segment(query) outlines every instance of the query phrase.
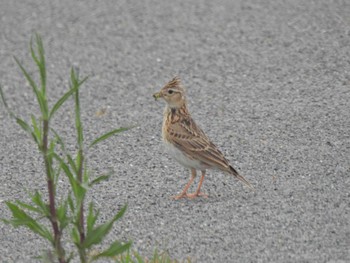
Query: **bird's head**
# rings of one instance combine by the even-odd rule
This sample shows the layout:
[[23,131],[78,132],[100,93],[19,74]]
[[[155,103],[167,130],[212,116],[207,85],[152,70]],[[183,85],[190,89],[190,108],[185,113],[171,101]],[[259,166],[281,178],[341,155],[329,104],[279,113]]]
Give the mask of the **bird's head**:
[[185,91],[182,85],[179,77],[175,77],[170,81],[158,92],[154,94],[153,95],[153,96],[156,100],[160,98],[163,98],[167,103],[170,108],[180,108],[186,103],[185,92]]

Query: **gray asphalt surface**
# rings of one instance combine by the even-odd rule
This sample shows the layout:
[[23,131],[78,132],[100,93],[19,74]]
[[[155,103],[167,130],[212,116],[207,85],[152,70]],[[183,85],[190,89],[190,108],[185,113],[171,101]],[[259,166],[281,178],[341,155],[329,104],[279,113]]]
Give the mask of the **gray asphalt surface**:
[[[34,73],[28,50],[29,40],[35,30],[42,35],[47,54],[48,86],[51,101],[58,99],[68,88],[69,69],[73,65],[79,67],[82,75],[91,76],[82,89],[82,112],[87,142],[113,128],[138,124],[138,127],[104,142],[88,154],[95,175],[111,170],[116,172],[110,180],[95,187],[90,197],[101,210],[101,222],[108,219],[125,203],[129,205],[126,215],[114,228],[108,239],[134,240],[134,249],[145,255],[150,255],[155,247],[169,252],[172,257],[180,259],[190,258],[195,262],[350,262],[350,106],[350,1],[230,1],[78,1],[0,0],[0,80],[11,108],[27,120],[31,111],[38,112],[34,97],[11,56],[15,55]],[[180,75],[188,91],[190,108],[194,118],[237,168],[257,189],[251,192],[230,176],[214,171],[209,172],[202,189],[211,196],[205,199],[173,201],[169,197],[178,193],[188,180],[189,173],[165,155],[161,143],[161,124],[164,104],[153,100],[151,95],[175,75]],[[4,107],[0,103],[0,217],[9,217],[4,200],[29,200],[27,191],[46,190],[42,170],[42,161],[34,144],[5,113]],[[50,246],[26,229],[15,229],[0,223],[0,262],[36,262],[33,258]],[[71,101],[58,114],[53,124],[65,138],[70,148],[74,149],[74,124],[73,105]],[[98,117],[95,112],[106,110],[106,115]],[[64,179],[59,190],[65,189]]]

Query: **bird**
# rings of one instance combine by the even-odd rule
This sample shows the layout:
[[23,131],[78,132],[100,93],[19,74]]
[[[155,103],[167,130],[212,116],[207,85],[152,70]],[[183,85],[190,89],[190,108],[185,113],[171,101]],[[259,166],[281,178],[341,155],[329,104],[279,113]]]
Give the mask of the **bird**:
[[[173,199],[178,200],[184,198],[193,199],[201,196],[207,198],[207,194],[200,191],[205,177],[207,169],[214,169],[219,170],[234,176],[250,188],[254,189],[252,185],[232,167],[221,151],[217,147],[207,136],[199,126],[194,121],[189,111],[184,87],[180,78],[176,76],[159,90],[159,92],[153,94],[154,100],[163,99],[166,103],[163,116],[162,133],[163,142],[166,150],[172,158],[186,168],[190,169],[191,175],[188,182],[180,194],[173,196]],[[197,188],[194,193],[188,193],[188,190],[197,176],[197,170],[201,171],[201,177]]]

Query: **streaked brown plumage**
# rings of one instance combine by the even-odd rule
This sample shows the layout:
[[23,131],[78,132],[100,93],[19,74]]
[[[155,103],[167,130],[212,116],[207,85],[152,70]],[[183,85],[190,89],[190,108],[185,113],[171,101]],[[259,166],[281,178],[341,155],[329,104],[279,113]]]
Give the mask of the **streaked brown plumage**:
[[[180,195],[175,196],[175,199],[186,198],[194,198],[198,196],[208,196],[199,191],[204,179],[206,169],[218,169],[233,175],[249,187],[253,189],[250,183],[233,168],[218,148],[214,145],[200,128],[196,124],[192,118],[188,110],[184,89],[179,78],[176,77],[169,82],[157,93],[153,95],[156,99],[163,98],[167,103],[164,113],[162,132],[163,140],[167,149],[171,156],[177,160],[180,164],[190,169],[192,175],[190,180]],[[196,170],[201,170],[202,174],[196,193],[188,194],[187,191],[196,176]]]

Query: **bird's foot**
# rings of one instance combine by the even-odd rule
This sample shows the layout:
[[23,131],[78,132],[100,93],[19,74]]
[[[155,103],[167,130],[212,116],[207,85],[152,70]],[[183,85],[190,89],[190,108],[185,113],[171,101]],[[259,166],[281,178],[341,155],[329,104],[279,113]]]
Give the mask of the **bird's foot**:
[[201,197],[208,198],[208,195],[202,192],[194,192],[196,193],[188,194],[187,193],[187,198],[192,199],[196,198],[197,197]]
[[197,197],[198,197],[202,196],[200,197],[208,198],[208,195],[202,192],[198,192],[197,194],[197,192],[189,194],[185,192],[175,196],[172,196],[172,199],[177,200],[184,198],[193,199]]
[[182,193],[178,195],[170,197],[175,200],[178,200],[183,198],[187,198],[187,193],[185,192]]

